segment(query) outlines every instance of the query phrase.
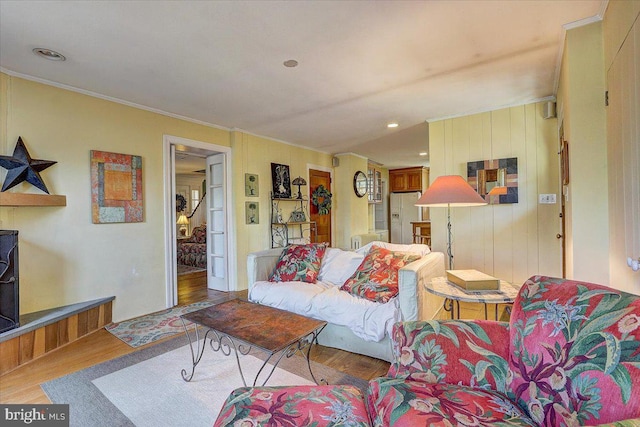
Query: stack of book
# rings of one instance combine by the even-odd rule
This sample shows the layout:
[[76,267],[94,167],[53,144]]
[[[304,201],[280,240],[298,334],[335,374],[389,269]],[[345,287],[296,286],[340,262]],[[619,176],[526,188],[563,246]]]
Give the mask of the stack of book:
[[447,280],[466,291],[470,291],[474,292],[481,291],[496,291],[500,289],[500,280],[496,278],[476,270],[446,270],[447,276]]

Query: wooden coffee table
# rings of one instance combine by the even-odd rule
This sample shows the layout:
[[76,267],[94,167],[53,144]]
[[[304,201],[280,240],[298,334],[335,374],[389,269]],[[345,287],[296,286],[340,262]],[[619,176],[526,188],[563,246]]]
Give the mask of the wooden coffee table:
[[[244,386],[247,386],[238,355],[247,355],[253,347],[268,353],[252,384],[255,386],[263,370],[274,355],[280,353],[262,385],[264,386],[283,357],[289,358],[299,352],[306,358],[309,371],[315,383],[319,384],[312,371],[309,357],[311,348],[327,322],[309,318],[286,311],[238,299],[234,299],[181,316],[186,335],[189,340],[192,357],[192,370],[189,375],[184,368],[181,372],[184,381],[190,381],[203,355],[208,337],[210,346],[213,351],[219,351],[229,357],[233,351]],[[186,321],[193,322],[195,334],[193,340],[189,330],[189,325]],[[205,329],[204,339],[200,340],[200,328]]]

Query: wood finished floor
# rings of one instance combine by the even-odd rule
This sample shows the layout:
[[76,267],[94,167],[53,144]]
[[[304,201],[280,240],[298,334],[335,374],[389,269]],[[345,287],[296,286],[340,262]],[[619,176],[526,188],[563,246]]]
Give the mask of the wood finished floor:
[[[135,349],[122,342],[103,328],[93,333],[1,376],[0,377],[0,403],[26,403],[35,404],[50,403],[39,384],[142,349],[146,346]],[[385,375],[390,363],[377,359],[323,346],[314,346],[311,355],[312,360],[346,373],[366,380]],[[234,298],[247,298],[247,291],[225,293],[206,289],[206,275],[202,272],[179,276],[178,293],[178,301],[180,305],[207,300],[219,302]],[[481,305],[461,303],[461,318],[476,319],[484,318],[484,312]],[[448,318],[448,313],[441,312],[439,318]],[[501,306],[500,314],[504,312],[504,306]],[[490,318],[494,310],[490,310]]]

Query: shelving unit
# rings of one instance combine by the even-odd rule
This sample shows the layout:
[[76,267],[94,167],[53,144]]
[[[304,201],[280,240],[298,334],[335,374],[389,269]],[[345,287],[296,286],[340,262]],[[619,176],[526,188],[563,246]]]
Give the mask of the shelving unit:
[[[311,243],[312,234],[315,230],[316,224],[314,221],[308,221],[309,217],[308,206],[308,199],[304,198],[300,199],[296,198],[274,198],[272,193],[270,193],[271,205],[270,223],[271,235],[271,248],[284,247],[293,243]],[[285,222],[282,212],[282,208],[288,204],[292,209],[286,215],[290,220]],[[291,216],[293,212],[298,212],[304,215],[304,221],[292,220]]]
[[0,206],[9,206],[13,207],[24,206],[66,206],[66,196],[62,195],[36,194],[2,192],[0,195]]

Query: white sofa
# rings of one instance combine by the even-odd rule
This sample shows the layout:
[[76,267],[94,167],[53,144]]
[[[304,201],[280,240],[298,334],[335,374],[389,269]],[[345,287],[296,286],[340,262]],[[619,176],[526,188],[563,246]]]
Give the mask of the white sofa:
[[[442,299],[425,291],[424,283],[436,277],[445,276],[444,253],[430,251],[426,245],[396,245],[383,242],[372,242],[355,251],[346,251],[335,248],[328,248],[321,264],[318,280],[315,284],[299,282],[268,282],[283,249],[277,248],[249,254],[247,263],[248,275],[249,300],[326,321],[327,325],[318,338],[320,344],[389,361],[392,360],[390,333],[393,323],[398,321],[425,320],[431,319],[442,305]],[[340,286],[353,274],[372,245],[382,246],[392,250],[420,251],[421,258],[398,270],[399,295],[384,304],[369,301],[339,290]]]

